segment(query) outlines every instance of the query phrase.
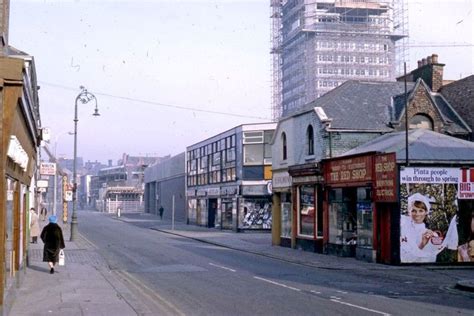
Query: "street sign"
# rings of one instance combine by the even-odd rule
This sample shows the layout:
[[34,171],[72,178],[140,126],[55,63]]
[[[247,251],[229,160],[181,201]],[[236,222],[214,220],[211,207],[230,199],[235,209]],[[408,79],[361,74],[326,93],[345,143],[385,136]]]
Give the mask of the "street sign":
[[40,174],[43,175],[55,175],[56,173],[56,165],[55,163],[45,162],[41,162],[40,165]]
[[37,183],[37,187],[40,188],[47,188],[48,186],[48,180],[38,180]]
[[65,201],[68,201],[69,202],[73,200],[73,192],[71,191],[65,191],[64,197]]

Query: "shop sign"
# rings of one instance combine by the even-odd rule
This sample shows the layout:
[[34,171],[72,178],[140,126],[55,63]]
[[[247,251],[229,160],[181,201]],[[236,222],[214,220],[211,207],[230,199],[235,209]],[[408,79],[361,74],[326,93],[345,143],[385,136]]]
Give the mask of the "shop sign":
[[16,136],[10,136],[10,140],[8,148],[7,155],[9,157],[25,171],[26,171],[28,164],[29,159],[28,155],[21,145],[19,141]]
[[55,175],[56,173],[56,163],[45,162],[41,162],[40,165],[40,174],[43,175]]
[[208,188],[207,191],[207,195],[210,196],[219,196],[220,194],[220,189],[219,187],[217,188]]
[[196,195],[199,196],[206,196],[207,194],[207,190],[205,189],[199,189],[198,191],[197,189]]
[[252,185],[242,186],[242,195],[249,196],[256,196],[267,195],[269,194],[267,190],[267,186],[266,184],[264,185]]
[[238,193],[238,186],[231,186],[227,187],[221,187],[221,195],[237,195]]
[[324,182],[324,180],[323,176],[319,176],[313,175],[312,176],[294,177],[293,178],[293,184],[312,183],[320,183]]
[[38,180],[37,183],[37,187],[40,188],[46,188],[50,185],[48,185],[48,180]]
[[291,187],[292,183],[292,178],[289,174],[288,172],[274,172],[272,178],[273,188],[286,188]]
[[[190,189],[186,191],[186,196],[191,197],[197,196],[196,195],[196,190],[192,189],[192,190]],[[158,195],[157,194],[157,199],[159,199]]]
[[374,197],[374,201],[379,202],[397,202],[398,195],[397,194],[397,172],[396,155],[397,154],[393,153],[386,154],[376,155],[374,159],[375,180]]
[[326,180],[328,184],[338,184],[356,182],[368,182],[372,181],[372,156],[357,156],[349,158],[333,160],[328,161],[326,169]]
[[65,201],[69,202],[73,200],[73,191],[65,191],[64,194],[64,201]]
[[474,199],[474,168],[470,168],[472,169],[461,169],[460,172],[459,185],[458,198],[461,199]]

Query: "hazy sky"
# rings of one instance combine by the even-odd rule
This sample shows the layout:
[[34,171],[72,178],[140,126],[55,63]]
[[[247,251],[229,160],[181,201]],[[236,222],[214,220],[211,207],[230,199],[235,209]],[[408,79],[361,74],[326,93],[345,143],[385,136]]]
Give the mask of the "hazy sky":
[[[94,104],[79,104],[78,141],[78,154],[86,160],[115,161],[125,153],[133,155],[174,155],[185,150],[187,146],[240,124],[270,121],[271,60],[270,51],[270,0],[171,1],[159,0],[150,1],[12,0],[10,16],[10,44],[34,56],[40,88],[40,102],[42,125],[52,130],[52,148],[57,138],[57,155],[73,158],[73,138],[66,133],[73,130],[74,102],[82,84],[97,97],[101,117],[92,117]],[[474,73],[473,30],[472,0],[409,0],[410,60],[409,69],[414,69],[416,60],[438,52],[440,62],[445,63],[445,79],[457,79]]]

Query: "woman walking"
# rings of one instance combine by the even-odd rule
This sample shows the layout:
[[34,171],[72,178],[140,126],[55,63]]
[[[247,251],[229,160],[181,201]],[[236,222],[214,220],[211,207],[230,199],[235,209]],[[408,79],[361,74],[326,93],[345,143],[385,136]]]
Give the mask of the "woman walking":
[[57,223],[57,216],[53,215],[49,217],[49,224],[44,227],[41,233],[41,238],[44,243],[43,258],[43,262],[48,262],[50,269],[50,274],[54,274],[54,268],[55,264],[59,261],[59,255],[60,249],[64,249],[65,245],[61,228]]

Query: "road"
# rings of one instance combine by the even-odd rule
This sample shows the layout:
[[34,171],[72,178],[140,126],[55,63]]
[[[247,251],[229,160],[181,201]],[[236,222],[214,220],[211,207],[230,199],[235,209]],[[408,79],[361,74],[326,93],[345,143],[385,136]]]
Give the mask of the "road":
[[[449,270],[426,270],[414,269],[359,271],[320,269],[291,263],[208,244],[150,229],[146,222],[128,223],[100,213],[80,211],[80,233],[96,247],[114,273],[122,277],[143,299],[138,304],[146,303],[149,309],[176,315],[425,315],[472,315],[474,308],[474,295],[449,288],[456,279]],[[466,274],[472,276],[472,270],[466,270]]]

